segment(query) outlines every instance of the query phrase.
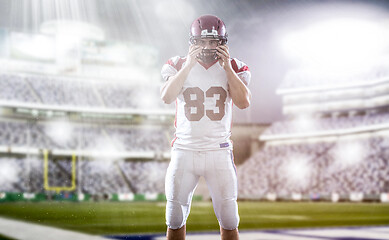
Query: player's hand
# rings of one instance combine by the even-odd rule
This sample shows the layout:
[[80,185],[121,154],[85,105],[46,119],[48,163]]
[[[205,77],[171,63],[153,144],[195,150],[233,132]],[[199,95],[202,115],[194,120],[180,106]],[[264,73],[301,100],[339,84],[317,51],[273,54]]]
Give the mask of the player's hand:
[[203,48],[202,46],[194,45],[190,45],[189,50],[187,57],[187,61],[186,65],[190,66],[188,67],[193,67],[197,62],[197,57],[201,52]]
[[227,70],[228,68],[232,68],[230,60],[230,56],[228,46],[226,45],[220,45],[216,47],[217,51],[216,54],[218,55],[220,64],[221,64],[224,69]]

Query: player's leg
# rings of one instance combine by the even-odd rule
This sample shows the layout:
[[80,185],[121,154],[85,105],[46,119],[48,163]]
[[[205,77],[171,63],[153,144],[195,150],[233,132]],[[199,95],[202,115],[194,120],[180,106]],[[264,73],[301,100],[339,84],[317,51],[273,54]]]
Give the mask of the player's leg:
[[236,228],[232,230],[228,230],[224,229],[221,227],[220,228],[221,236],[221,240],[239,240],[239,235],[238,228]]
[[170,240],[181,240],[185,239],[186,233],[186,225],[184,225],[184,226],[178,229],[172,229],[168,227],[167,230],[167,239]]
[[208,169],[205,178],[211,195],[215,213],[221,228],[222,239],[238,239],[238,232],[239,218],[237,200],[237,179],[235,167],[233,160],[232,152],[229,150],[223,150],[219,151],[213,151],[209,153],[212,155],[207,162]]
[[199,179],[198,175],[194,174],[193,163],[193,152],[179,149],[173,149],[172,152],[171,161],[167,170],[165,181],[165,191],[167,200],[166,209],[166,223],[168,227],[167,234],[168,239],[184,239],[185,235],[185,226],[190,210],[192,198]]

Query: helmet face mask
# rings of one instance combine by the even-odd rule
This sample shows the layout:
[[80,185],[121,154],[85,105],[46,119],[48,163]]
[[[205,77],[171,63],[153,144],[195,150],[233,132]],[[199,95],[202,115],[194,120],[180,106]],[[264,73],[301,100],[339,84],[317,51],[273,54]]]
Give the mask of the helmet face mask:
[[205,63],[209,63],[213,62],[219,58],[217,54],[216,55],[217,51],[216,47],[222,45],[224,45],[225,40],[224,42],[222,39],[214,38],[193,38],[191,42],[191,44],[192,44],[200,46],[204,46],[204,39],[206,39],[210,41],[205,44],[207,44],[211,47],[207,48],[203,48],[200,54],[198,54],[197,58],[201,60],[201,61]]
[[205,63],[210,63],[216,60],[218,60],[217,50],[215,49],[202,49],[202,52],[196,57]]
[[212,48],[204,48],[201,53],[197,56],[200,60],[206,63],[213,62],[218,59],[216,46],[223,45],[227,44],[227,36],[226,29],[225,25],[221,19],[215,16],[211,15],[204,15],[195,20],[192,24],[190,34],[190,38],[189,40],[190,44],[196,45],[203,46],[204,39],[208,39],[210,42],[214,40],[218,40],[218,43],[212,42]]

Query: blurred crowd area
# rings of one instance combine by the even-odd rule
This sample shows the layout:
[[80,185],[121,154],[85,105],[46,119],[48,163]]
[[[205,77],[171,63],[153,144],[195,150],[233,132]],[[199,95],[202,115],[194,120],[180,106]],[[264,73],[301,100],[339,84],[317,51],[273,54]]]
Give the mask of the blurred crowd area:
[[45,75],[6,73],[0,73],[0,100],[10,102],[43,104],[53,106],[64,106],[74,108],[86,107],[93,108],[122,109],[126,108],[131,109],[151,108],[154,109],[170,109],[174,106],[165,104],[159,99],[159,92],[160,90],[158,85],[143,85],[139,83],[136,85],[118,81],[111,81],[105,80],[93,81],[89,79],[81,79],[66,77]]
[[[66,188],[72,184],[72,178],[76,175],[76,192],[94,195],[100,194],[127,193],[141,194],[154,193],[163,194],[165,173],[168,166],[168,159],[160,156],[170,151],[170,142],[174,133],[173,122],[169,128],[164,124],[118,124],[101,121],[73,121],[69,118],[58,121],[54,119],[25,118],[21,117],[13,118],[12,115],[0,117],[0,146],[13,149],[24,148],[24,154],[11,154],[4,150],[0,158],[0,169],[2,177],[0,181],[0,192],[48,193],[44,186],[46,178],[50,186],[62,187]],[[318,114],[308,119],[285,119],[274,123],[260,135],[270,137],[262,143],[261,148],[242,164],[238,165],[237,170],[240,198],[262,199],[271,194],[281,199],[296,194],[315,196],[327,196],[333,193],[348,195],[354,193],[376,196],[389,192],[389,140],[386,125],[389,121],[388,108],[372,108],[358,112],[349,111],[337,114]],[[73,109],[79,108],[96,109],[171,109],[172,105],[166,105],[159,100],[159,87],[130,85],[119,82],[95,81],[44,75],[3,73],[0,77],[0,101],[13,104],[28,104],[33,107],[40,105]],[[70,156],[59,158],[51,154],[47,160],[47,173],[45,173],[45,160],[42,154],[29,154],[27,149],[72,151],[77,150],[138,153],[151,152],[155,157],[142,158],[98,157],[79,156],[74,166]],[[289,136],[291,141],[282,141],[282,137]],[[309,134],[306,139],[302,138],[299,134]]]
[[[162,152],[170,150],[170,138],[173,134],[171,128],[155,127],[116,125],[99,124],[73,123],[64,125],[56,123],[49,123],[24,120],[6,119],[0,119],[0,127],[2,130],[0,133],[0,145],[4,146],[21,147],[26,147],[40,149],[80,150],[100,150],[104,149],[120,151],[144,151]],[[62,132],[55,128],[67,127],[69,132]]]
[[319,133],[326,133],[332,131],[345,131],[349,130],[358,129],[385,124],[389,123],[389,113],[387,110],[383,111],[367,111],[363,114],[352,116],[346,114],[342,116],[318,117],[312,117],[305,119],[310,121],[298,119],[279,121],[272,123],[271,127],[267,128],[263,135],[269,136],[283,134],[290,134]]
[[[52,159],[48,161],[48,175],[47,177],[49,186],[62,187],[67,187],[71,186],[72,176],[72,168],[76,168],[76,187],[75,192],[94,195],[118,193],[138,193],[142,194],[151,193],[164,193],[164,179],[168,162],[150,161],[141,160],[137,161],[132,161],[105,159],[88,159],[80,160],[73,166],[70,159]],[[44,162],[42,159],[35,157],[18,158],[14,157],[0,157],[0,166],[7,170],[0,182],[0,188],[2,192],[37,193],[49,193],[44,188]]]
[[[313,196],[328,196],[334,193],[345,195],[356,193],[362,193],[366,196],[378,196],[382,193],[389,193],[389,139],[385,136],[378,135],[365,138],[345,139],[312,143],[293,143],[277,145],[267,144],[263,148],[242,164],[237,167],[239,197],[244,198],[251,198],[264,199],[270,193],[274,194],[280,198],[287,198],[296,193]],[[75,165],[77,180],[77,191],[88,194],[115,193],[164,193],[164,179],[169,162],[155,159],[149,160],[130,160],[106,158],[80,158]],[[0,191],[11,192],[32,192],[36,193],[45,192],[43,185],[44,163],[42,157],[1,157],[0,161],[1,169],[8,169],[0,182]],[[48,163],[48,178],[50,186],[70,186],[72,177],[72,166],[70,158],[66,159],[50,159]]]
[[290,196],[294,193],[309,195],[328,195],[335,193],[346,195],[353,193],[360,193],[377,196],[382,193],[389,193],[389,137],[380,135],[360,139],[356,136],[351,135],[346,139],[339,138],[328,141],[320,141],[313,143],[293,143],[276,145],[266,144],[262,150],[256,153],[242,165],[238,169],[239,191],[242,197],[249,197],[256,196],[264,199],[269,192],[279,196]]

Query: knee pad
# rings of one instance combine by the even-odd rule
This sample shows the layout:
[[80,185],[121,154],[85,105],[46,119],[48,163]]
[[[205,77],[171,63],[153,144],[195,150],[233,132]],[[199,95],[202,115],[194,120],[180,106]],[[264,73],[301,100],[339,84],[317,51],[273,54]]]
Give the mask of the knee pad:
[[236,201],[227,201],[222,203],[221,209],[219,217],[219,224],[223,229],[228,230],[233,230],[237,228],[238,228],[239,222],[240,220],[238,212],[238,207]]
[[166,206],[166,225],[171,229],[178,229],[184,226],[188,217],[190,209],[190,204],[184,205],[176,201],[168,200]]
[[239,216],[235,216],[235,217],[226,218],[222,218],[219,222],[220,226],[224,229],[227,230],[233,230],[237,228],[238,228],[240,219],[239,220]]

